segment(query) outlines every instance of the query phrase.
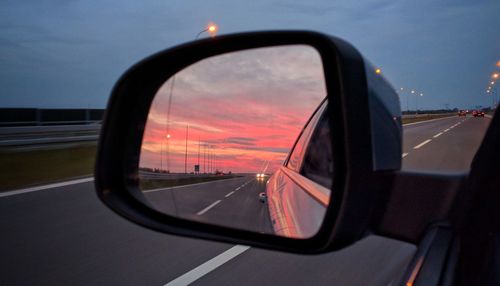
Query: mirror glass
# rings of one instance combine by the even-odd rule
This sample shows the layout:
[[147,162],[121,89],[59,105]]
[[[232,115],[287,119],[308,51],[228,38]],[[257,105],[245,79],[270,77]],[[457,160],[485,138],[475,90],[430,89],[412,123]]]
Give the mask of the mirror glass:
[[328,120],[324,112],[326,104],[326,90],[322,61],[319,53],[313,47],[302,45],[292,45],[251,49],[224,54],[202,60],[182,70],[166,81],[157,92],[151,107],[142,143],[139,169],[140,187],[146,199],[153,208],[170,215],[202,222],[258,232],[298,238],[312,237],[321,225],[329,201],[332,172],[332,159]]

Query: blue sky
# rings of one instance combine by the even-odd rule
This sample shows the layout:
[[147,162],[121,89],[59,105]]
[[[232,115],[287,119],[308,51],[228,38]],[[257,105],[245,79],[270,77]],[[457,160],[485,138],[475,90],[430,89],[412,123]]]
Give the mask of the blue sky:
[[[2,0],[0,12],[0,107],[81,107],[104,108],[115,81],[128,67],[149,54],[193,39],[211,20],[219,25],[221,34],[245,31],[279,29],[299,29],[314,30],[338,36],[352,43],[376,66],[381,67],[384,75],[396,87],[413,88],[424,93],[418,104],[420,108],[442,108],[448,103],[450,107],[467,108],[478,105],[487,106],[492,102],[485,92],[489,77],[500,57],[500,1],[325,1],[318,0],[303,2],[254,0],[241,2],[231,1],[85,1],[60,0],[14,1]],[[411,98],[410,109],[414,108],[416,102]],[[403,109],[406,109],[406,99],[403,95]]]

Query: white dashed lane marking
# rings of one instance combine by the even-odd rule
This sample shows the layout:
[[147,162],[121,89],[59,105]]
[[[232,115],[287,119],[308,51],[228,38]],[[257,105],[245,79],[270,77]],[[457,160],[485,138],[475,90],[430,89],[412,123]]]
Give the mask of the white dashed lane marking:
[[236,245],[231,248],[195,268],[184,274],[164,285],[165,286],[174,286],[187,285],[192,283],[209,273],[213,271],[222,265],[248,250],[251,247],[239,245]]
[[[221,203],[222,200],[218,200],[216,201],[207,207],[197,213],[198,216],[202,215],[220,203]],[[238,187],[233,191],[232,191],[225,195],[225,198],[227,198],[232,195],[237,191],[244,187],[248,184],[253,181],[253,179],[246,182],[240,186]]]
[[[433,138],[436,138],[440,136],[454,128],[459,126],[461,123],[466,121],[466,119],[465,119],[461,121],[438,133],[433,136]],[[413,147],[415,150],[420,148],[426,144],[432,141],[432,139],[428,139]],[[402,158],[404,158],[410,153],[403,153],[402,156]]]
[[436,138],[443,134],[443,132],[441,132],[433,136],[433,138]]
[[417,145],[418,146],[413,147],[413,149],[418,149],[425,145],[426,144],[432,141],[430,140],[432,139],[429,139],[425,141]]
[[204,209],[198,212],[197,215],[200,215],[198,216],[202,215],[212,208],[214,207],[222,201],[220,200],[218,200],[216,201]]
[[423,142],[412,148],[414,149],[418,149],[425,145],[426,144],[432,141],[430,140],[432,139],[428,139]]

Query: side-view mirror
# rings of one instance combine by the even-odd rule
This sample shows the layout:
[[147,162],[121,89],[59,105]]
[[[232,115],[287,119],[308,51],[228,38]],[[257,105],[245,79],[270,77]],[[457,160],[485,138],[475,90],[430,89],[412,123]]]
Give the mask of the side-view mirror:
[[[349,44],[337,38],[315,32],[288,31],[235,34],[197,41],[172,48],[149,57],[129,69],[118,82],[112,92],[102,129],[95,172],[97,192],[102,201],[117,213],[136,223],[161,232],[301,253],[319,253],[349,245],[369,233],[377,222],[391,179],[387,174],[401,168],[401,118],[398,95],[379,73]],[[370,184],[376,177],[387,176],[386,184]]]

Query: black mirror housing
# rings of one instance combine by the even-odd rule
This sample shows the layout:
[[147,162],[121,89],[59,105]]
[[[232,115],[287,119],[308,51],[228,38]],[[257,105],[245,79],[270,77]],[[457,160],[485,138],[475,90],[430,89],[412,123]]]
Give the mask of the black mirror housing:
[[[133,222],[161,232],[299,253],[319,253],[341,248],[359,239],[369,231],[372,224],[371,214],[378,208],[378,189],[369,183],[380,172],[399,171],[401,164],[401,116],[398,96],[394,90],[361,55],[356,49],[343,40],[316,32],[298,31],[274,31],[236,34],[201,40],[185,44],[163,51],[145,59],[132,67],[122,76],[113,89],[101,131],[95,173],[97,194],[102,201],[115,212]],[[275,236],[180,219],[155,211],[144,199],[138,187],[138,171],[140,148],[149,108],[159,87],[180,70],[202,59],[230,52],[255,48],[297,44],[307,45],[315,48],[321,56],[324,70],[332,135],[331,141],[334,158],[333,190],[323,223],[316,235],[305,239],[295,239]]]

